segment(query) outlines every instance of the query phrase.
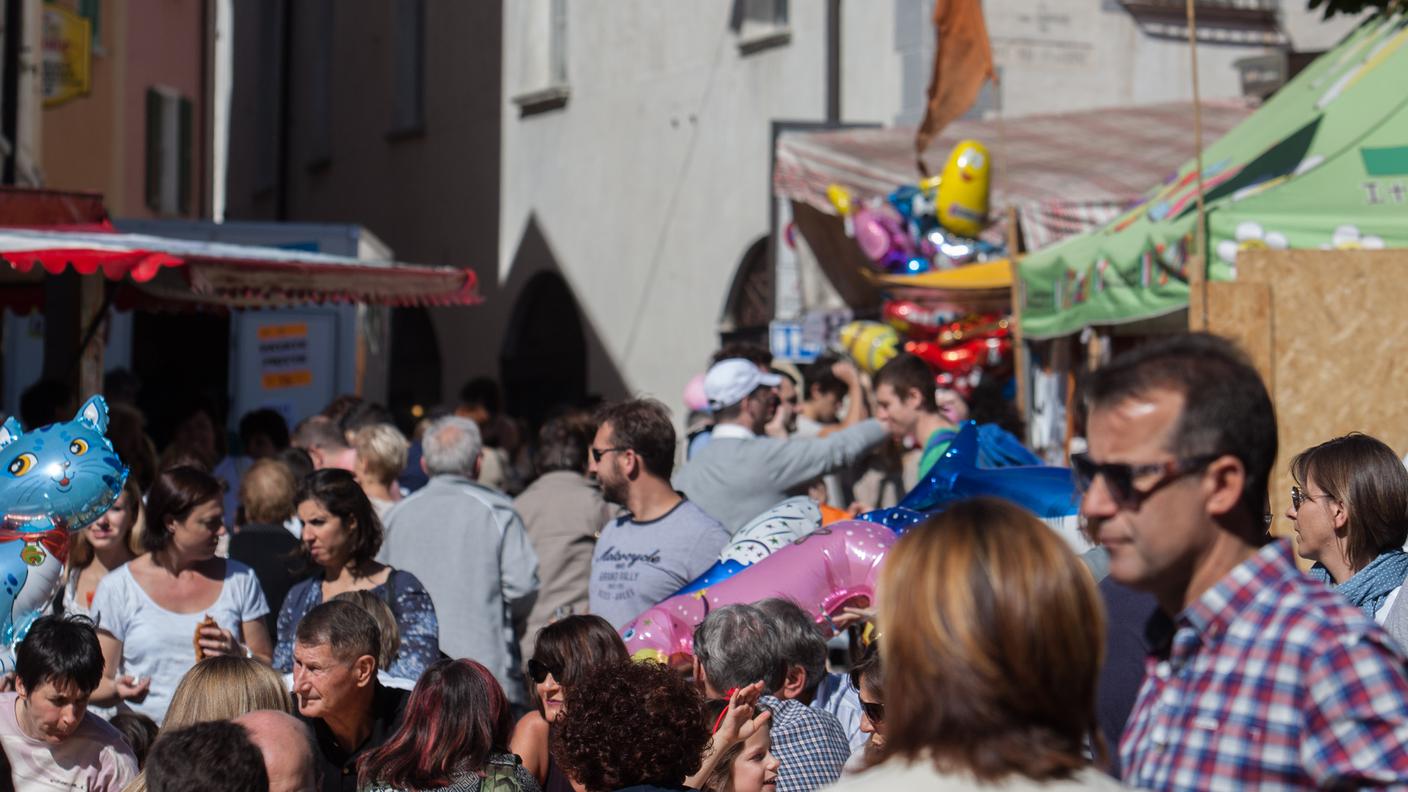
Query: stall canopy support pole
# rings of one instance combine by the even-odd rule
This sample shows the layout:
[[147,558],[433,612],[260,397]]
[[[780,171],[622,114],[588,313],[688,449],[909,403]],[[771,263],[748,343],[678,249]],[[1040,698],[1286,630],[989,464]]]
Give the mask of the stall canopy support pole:
[[1205,254],[1206,217],[1205,212],[1203,172],[1203,142],[1200,95],[1198,74],[1195,0],[1186,0],[1186,11],[1190,58],[1194,124],[1195,163],[1197,184],[1196,205],[1196,223],[1194,235],[1194,252],[1189,262],[1188,281],[1190,299],[1189,318],[1192,330],[1205,330],[1208,325],[1207,311],[1206,276],[1207,258]]

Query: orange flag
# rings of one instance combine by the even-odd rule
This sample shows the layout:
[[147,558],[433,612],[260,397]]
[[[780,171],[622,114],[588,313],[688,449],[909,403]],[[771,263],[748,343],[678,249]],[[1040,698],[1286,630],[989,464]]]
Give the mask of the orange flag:
[[936,0],[933,18],[937,33],[936,52],[925,115],[916,134],[915,143],[920,171],[927,176],[929,172],[923,160],[924,153],[935,136],[952,121],[967,112],[976,100],[986,79],[996,79],[991,49],[980,0]]

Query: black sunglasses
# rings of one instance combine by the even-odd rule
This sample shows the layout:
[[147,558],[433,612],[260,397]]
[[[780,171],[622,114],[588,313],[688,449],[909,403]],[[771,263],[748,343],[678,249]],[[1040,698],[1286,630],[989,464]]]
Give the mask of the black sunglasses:
[[[1123,504],[1148,497],[1162,487],[1179,477],[1200,471],[1223,454],[1211,454],[1142,465],[1132,465],[1120,463],[1097,463],[1083,452],[1071,455],[1071,463],[1076,485],[1081,493],[1087,493],[1097,475],[1103,477],[1113,498]],[[1160,477],[1152,486],[1142,490],[1136,489],[1134,485],[1135,480],[1159,473]]]
[[614,447],[603,449],[598,449],[594,447],[590,449],[590,451],[593,458],[596,463],[600,463],[603,457],[609,453],[630,450],[629,447]]
[[561,674],[560,670],[533,658],[528,661],[527,666],[529,675],[535,684],[542,684],[546,679],[548,675],[552,675],[556,679],[561,680]]
[[860,699],[859,703],[866,717],[873,723],[880,723],[884,721],[884,703],[870,702]]
[[1311,502],[1322,497],[1332,497],[1325,493],[1313,496],[1305,492],[1298,486],[1291,486],[1291,498],[1293,510],[1298,512],[1305,502]]

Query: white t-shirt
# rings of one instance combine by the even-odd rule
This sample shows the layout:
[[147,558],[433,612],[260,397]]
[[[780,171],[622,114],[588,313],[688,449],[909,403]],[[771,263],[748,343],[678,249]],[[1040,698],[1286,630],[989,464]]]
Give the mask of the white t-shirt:
[[86,790],[90,792],[118,792],[138,774],[136,759],[118,731],[91,712],[86,713],[83,721],[71,736],[55,746],[29,737],[20,729],[15,711],[17,695],[12,692],[0,694],[0,741],[9,760],[16,790]]
[[1393,607],[1405,587],[1401,585],[1389,594],[1374,616],[1376,623],[1383,627]]
[[127,564],[105,576],[99,583],[91,609],[100,629],[123,643],[120,674],[151,678],[150,690],[143,700],[126,702],[130,708],[161,723],[173,693],[182,677],[195,663],[194,637],[197,626],[207,614],[222,628],[229,630],[243,642],[242,623],[262,618],[270,611],[256,575],[249,566],[227,559],[222,589],[213,605],[194,613],[173,613],[158,606],[133,577]]

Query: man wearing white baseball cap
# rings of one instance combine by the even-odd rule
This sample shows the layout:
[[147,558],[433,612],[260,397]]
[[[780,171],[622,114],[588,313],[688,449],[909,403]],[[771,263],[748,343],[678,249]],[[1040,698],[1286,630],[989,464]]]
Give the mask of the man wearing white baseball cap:
[[734,533],[753,518],[821,476],[849,466],[886,439],[886,430],[877,420],[867,420],[823,438],[786,439],[762,437],[763,429],[778,409],[779,399],[776,389],[782,379],[743,358],[719,360],[706,374],[703,388],[716,421],[711,440],[674,476],[673,485]]

